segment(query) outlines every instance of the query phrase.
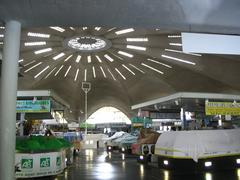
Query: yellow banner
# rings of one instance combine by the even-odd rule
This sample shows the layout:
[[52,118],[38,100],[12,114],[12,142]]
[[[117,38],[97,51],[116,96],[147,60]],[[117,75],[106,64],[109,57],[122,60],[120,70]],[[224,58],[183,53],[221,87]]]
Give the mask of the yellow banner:
[[230,102],[205,102],[205,111],[206,115],[240,115],[240,103]]

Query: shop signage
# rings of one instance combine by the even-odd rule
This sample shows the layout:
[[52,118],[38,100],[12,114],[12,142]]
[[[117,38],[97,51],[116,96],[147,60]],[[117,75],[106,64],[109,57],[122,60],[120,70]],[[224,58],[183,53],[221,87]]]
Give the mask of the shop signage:
[[240,103],[232,102],[207,102],[206,100],[205,105],[205,109],[206,115],[240,115]]
[[37,101],[29,100],[17,100],[16,111],[19,112],[37,113],[46,112],[50,112],[50,100],[35,100]]

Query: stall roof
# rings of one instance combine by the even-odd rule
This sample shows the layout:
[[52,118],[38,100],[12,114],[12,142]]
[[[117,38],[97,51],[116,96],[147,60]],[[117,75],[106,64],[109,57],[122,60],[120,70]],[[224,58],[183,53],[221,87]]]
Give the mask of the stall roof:
[[159,98],[152,100],[148,101],[138,104],[131,106],[132,111],[133,110],[141,108],[143,108],[154,105],[164,103],[171,101],[173,101],[179,99],[203,99],[203,100],[207,99],[212,100],[210,99],[217,100],[240,100],[240,95],[228,94],[210,93],[205,93],[187,92],[181,92],[177,93]]

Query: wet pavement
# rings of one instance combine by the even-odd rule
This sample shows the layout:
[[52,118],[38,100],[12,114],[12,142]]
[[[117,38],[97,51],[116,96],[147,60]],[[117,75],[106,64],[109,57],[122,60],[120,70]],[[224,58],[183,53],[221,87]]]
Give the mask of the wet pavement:
[[78,155],[74,157],[74,162],[63,173],[59,175],[54,177],[36,178],[31,179],[38,180],[101,180],[123,180],[127,179],[132,180],[240,180],[240,169],[229,171],[207,172],[196,173],[188,172],[176,172],[159,169],[156,164],[153,163],[148,165],[145,165],[137,163],[136,157],[115,152],[108,153],[102,150],[82,150]]

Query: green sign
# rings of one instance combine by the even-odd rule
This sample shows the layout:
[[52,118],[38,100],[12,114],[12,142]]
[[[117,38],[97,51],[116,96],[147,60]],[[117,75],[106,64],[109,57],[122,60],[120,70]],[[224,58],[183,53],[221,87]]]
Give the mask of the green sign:
[[46,168],[50,167],[50,157],[46,157],[48,158],[40,158],[40,167],[42,168]]
[[56,166],[61,166],[61,157],[57,157],[56,160]]
[[32,169],[33,167],[33,159],[22,159],[21,162],[21,168],[24,169]]
[[17,101],[16,110],[17,112],[21,112],[36,113],[46,112],[50,112],[50,100],[35,100],[37,101],[29,100],[19,100]]

